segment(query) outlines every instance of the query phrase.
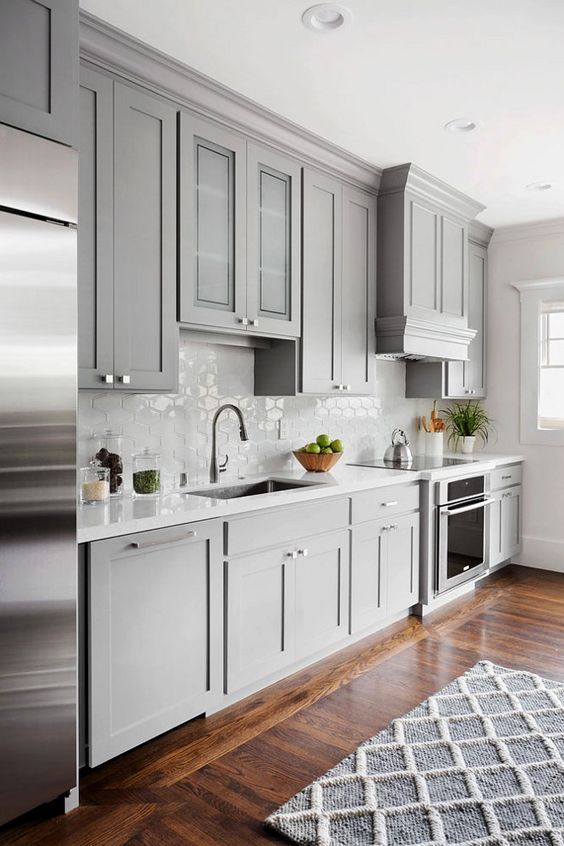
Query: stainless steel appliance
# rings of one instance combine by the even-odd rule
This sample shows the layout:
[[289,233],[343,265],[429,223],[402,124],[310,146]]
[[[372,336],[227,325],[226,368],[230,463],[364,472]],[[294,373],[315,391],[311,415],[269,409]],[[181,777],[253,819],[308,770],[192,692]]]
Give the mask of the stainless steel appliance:
[[487,509],[495,500],[488,496],[488,478],[485,474],[467,477],[460,477],[436,483],[437,504],[436,510],[437,534],[436,586],[438,595],[476,577],[487,569]]
[[76,242],[77,154],[64,146],[0,125],[0,825],[38,805],[61,796],[76,785],[76,450],[75,440],[76,372]]

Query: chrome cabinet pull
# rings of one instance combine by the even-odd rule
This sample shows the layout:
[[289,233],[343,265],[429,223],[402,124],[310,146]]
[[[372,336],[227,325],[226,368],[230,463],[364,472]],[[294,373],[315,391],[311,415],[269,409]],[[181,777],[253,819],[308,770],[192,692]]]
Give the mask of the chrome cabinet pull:
[[382,501],[381,506],[387,508],[396,506],[399,504],[398,501],[391,501],[387,502],[383,502]]
[[450,509],[447,507],[441,510],[441,516],[451,516],[483,508],[492,504],[496,501],[494,500],[496,499],[490,498],[476,503],[455,509]]
[[303,557],[307,557],[309,553],[307,548],[303,548],[305,549],[300,549],[298,550],[298,554]]
[[238,317],[238,321],[241,325],[246,326],[249,324],[248,318],[244,317],[240,317],[239,319]]
[[506,475],[502,475],[501,479],[504,480],[509,480],[512,478],[512,474],[508,474]]
[[346,385],[345,387],[344,385],[344,390],[347,391],[351,391],[351,385]]
[[249,325],[253,327],[258,327],[259,325],[259,320],[257,319],[253,319],[249,321]]
[[341,391],[345,388],[344,387],[342,384],[338,384],[334,385],[334,387],[336,390]]
[[118,377],[119,382],[123,383],[124,384],[130,384],[131,380],[130,375],[125,374]]
[[114,378],[113,374],[105,374],[101,376],[101,379],[104,383],[109,384],[113,384],[114,380]]
[[296,550],[289,552],[286,553],[286,557],[293,559],[297,559],[298,554]]
[[150,541],[132,542],[130,546],[137,549],[142,549],[164,545],[184,541],[197,536],[197,531],[192,531],[185,534],[166,539]]

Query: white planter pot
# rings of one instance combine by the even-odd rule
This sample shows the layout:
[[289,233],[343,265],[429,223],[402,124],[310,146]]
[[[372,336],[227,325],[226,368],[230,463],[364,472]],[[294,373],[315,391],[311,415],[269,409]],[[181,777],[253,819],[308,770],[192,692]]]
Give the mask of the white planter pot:
[[476,438],[475,436],[466,436],[462,438],[461,445],[461,452],[464,454],[472,454],[475,446]]

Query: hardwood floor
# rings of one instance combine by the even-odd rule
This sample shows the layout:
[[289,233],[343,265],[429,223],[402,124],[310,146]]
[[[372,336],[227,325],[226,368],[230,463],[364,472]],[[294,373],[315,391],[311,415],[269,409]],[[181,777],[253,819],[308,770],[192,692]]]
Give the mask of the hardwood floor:
[[46,809],[0,831],[0,846],[195,846],[244,846],[280,843],[279,838],[263,830],[262,820],[276,807],[355,748],[362,742],[482,658],[564,680],[564,575],[511,566],[483,582],[471,598],[458,601],[421,622],[412,617],[206,720],[200,718],[84,775],[81,784],[81,807],[67,816],[48,817]]

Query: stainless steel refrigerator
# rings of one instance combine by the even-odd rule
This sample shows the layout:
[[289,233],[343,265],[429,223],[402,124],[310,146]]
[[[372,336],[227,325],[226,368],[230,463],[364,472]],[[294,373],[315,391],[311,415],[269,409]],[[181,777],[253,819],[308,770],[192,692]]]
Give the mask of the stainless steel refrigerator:
[[76,406],[76,260],[77,157],[73,149],[0,125],[0,825],[38,805],[62,796],[76,785]]

